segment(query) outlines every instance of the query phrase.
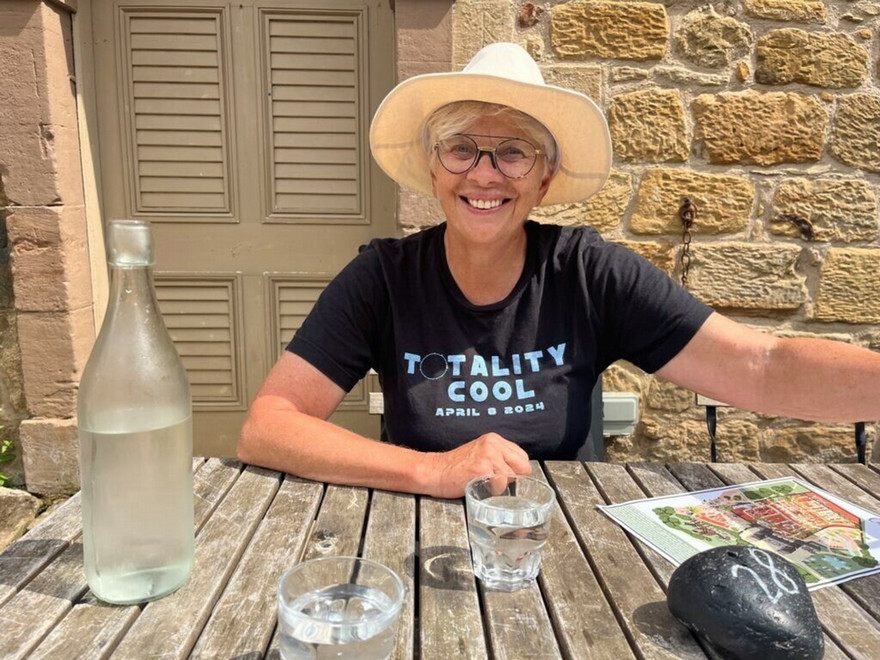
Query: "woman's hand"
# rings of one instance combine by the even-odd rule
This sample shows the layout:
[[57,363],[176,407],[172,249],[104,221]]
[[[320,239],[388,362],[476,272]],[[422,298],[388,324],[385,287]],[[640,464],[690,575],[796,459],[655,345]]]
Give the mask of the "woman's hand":
[[468,443],[450,451],[428,454],[429,470],[428,494],[436,497],[447,498],[463,497],[466,484],[475,477],[493,475],[505,476],[522,475],[529,475],[532,471],[528,456],[522,448],[495,433],[487,433]]

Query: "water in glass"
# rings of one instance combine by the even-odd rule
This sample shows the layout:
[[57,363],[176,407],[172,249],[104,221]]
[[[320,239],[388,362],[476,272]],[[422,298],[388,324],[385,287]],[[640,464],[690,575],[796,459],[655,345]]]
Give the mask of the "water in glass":
[[482,500],[479,506],[468,508],[468,524],[475,574],[490,587],[506,590],[520,589],[533,581],[539,572],[541,555],[540,551],[549,536],[549,517],[535,501],[522,497],[507,495],[499,495]]
[[281,655],[286,660],[326,659],[353,660],[381,660],[389,658],[395,643],[396,617],[387,616],[396,605],[383,590],[366,585],[349,583],[334,585],[302,594],[284,608],[302,617],[285,617],[283,612],[279,613]]

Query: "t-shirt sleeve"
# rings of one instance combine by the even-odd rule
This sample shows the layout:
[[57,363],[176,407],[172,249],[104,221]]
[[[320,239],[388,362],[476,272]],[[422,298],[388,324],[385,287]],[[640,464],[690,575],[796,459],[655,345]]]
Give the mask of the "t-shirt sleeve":
[[587,267],[589,277],[597,285],[592,288],[601,321],[604,349],[599,353],[604,367],[619,359],[627,360],[650,374],[661,368],[681,350],[694,336],[713,310],[693,296],[647,260],[628,249],[612,243],[603,243],[589,259],[594,262]]
[[313,308],[286,348],[304,359],[347,392],[378,362],[378,339],[380,335],[380,311],[387,303],[387,291],[384,286],[378,255],[372,246],[368,246],[331,281],[321,294]]

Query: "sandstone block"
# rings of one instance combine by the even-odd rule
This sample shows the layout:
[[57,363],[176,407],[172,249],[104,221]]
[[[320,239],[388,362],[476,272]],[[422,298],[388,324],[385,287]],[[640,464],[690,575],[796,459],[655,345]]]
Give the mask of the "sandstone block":
[[525,39],[518,42],[529,54],[537,63],[544,59],[545,45],[542,37],[535,34],[529,34]]
[[816,98],[794,93],[761,93],[750,91],[715,94],[700,95],[691,103],[695,124],[695,139],[710,163],[717,164],[738,163],[764,165],[818,161],[822,153],[829,119],[827,111]]
[[608,119],[615,155],[625,161],[640,162],[684,162],[690,153],[681,94],[678,90],[651,89],[618,95],[613,99],[608,111]]
[[745,11],[747,15],[757,18],[800,23],[811,23],[824,24],[826,20],[826,12],[824,3],[820,0],[745,0]]
[[[0,108],[0,125],[7,131],[11,125],[21,124],[35,126],[47,120],[46,109],[40,102],[40,94],[44,91],[38,84],[31,46],[25,38],[0,41],[0,59],[4,64],[4,95],[5,101]],[[35,36],[41,36],[38,31]]]
[[0,487],[0,518],[3,522],[0,532],[0,552],[13,543],[26,529],[29,523],[34,520],[41,504],[39,499],[31,495],[26,491]]
[[82,205],[84,198],[82,184],[78,134],[76,129],[44,124],[38,125],[16,125],[4,130],[4,139],[0,141],[0,167],[4,172],[5,193],[10,203],[22,206]]
[[795,266],[801,249],[793,245],[759,245],[737,242],[692,245],[689,287],[694,294],[706,303],[718,309],[761,310],[790,310],[799,308],[806,301],[805,277],[796,272]]
[[92,305],[81,309],[68,312],[44,313],[20,313],[17,318],[26,396],[31,415],[40,417],[65,418],[75,415],[78,383],[95,338],[95,331]]
[[0,111],[0,126],[19,125],[38,126],[42,124],[52,124],[72,128],[76,127],[75,91],[70,77],[73,73],[72,44],[69,18],[45,6],[34,3],[23,3],[18,10],[8,0],[2,3],[4,35],[14,35],[14,38],[0,38],[0,62],[4,62],[4,106]]
[[601,67],[592,65],[554,65],[541,67],[545,81],[549,84],[574,90],[583,93],[595,101],[598,105],[602,106],[602,72]]
[[802,235],[799,229],[791,220],[795,216],[810,223],[817,241],[869,241],[878,238],[878,213],[877,196],[871,184],[863,180],[818,179],[797,178],[782,181],[776,191],[773,202],[774,216],[771,220],[770,230],[775,234],[797,237]]
[[602,373],[603,391],[612,392],[632,392],[641,395],[643,391],[644,382],[647,378],[642,371],[629,363],[624,361],[620,361],[611,365]]
[[44,5],[42,9],[45,34],[43,41],[43,51],[35,57],[37,68],[46,90],[44,95],[48,109],[48,124],[77,131],[77,118],[74,57],[72,29],[72,23],[69,15]]
[[453,32],[454,36],[452,48],[453,66],[457,69],[461,68],[484,46],[498,41],[509,42],[514,41],[515,29],[516,3],[512,0],[460,0],[453,5]]
[[880,323],[880,298],[876,295],[880,287],[880,250],[867,248],[832,248],[828,252],[820,270],[819,285],[812,318],[819,321],[837,321],[856,324],[873,323]]
[[686,15],[674,38],[675,49],[685,59],[705,67],[718,68],[727,66],[747,53],[753,39],[749,26],[731,17],[723,17],[713,13],[707,13],[697,10]]
[[859,93],[840,98],[832,132],[831,145],[832,153],[845,164],[873,172],[880,172],[880,95]]
[[410,227],[421,229],[442,223],[445,219],[442,209],[435,198],[400,187],[399,191],[398,204],[398,221],[401,226]]
[[860,85],[868,75],[868,52],[848,35],[841,33],[817,33],[794,29],[770,30],[759,38],[756,50],[756,62],[755,80],[760,83],[779,85],[793,83],[801,83],[816,86],[834,88],[852,87]]
[[630,221],[630,229],[636,234],[650,234],[681,233],[682,227],[679,211],[682,197],[689,196],[698,209],[698,215],[691,232],[697,234],[716,234],[742,231],[747,227],[755,201],[755,187],[749,180],[734,176],[704,174],[684,169],[655,168],[646,171],[639,186],[635,208]]
[[668,243],[652,242],[642,242],[621,240],[616,242],[625,247],[635,252],[652,263],[658,268],[671,275],[675,267],[675,262],[676,250],[674,245]]
[[15,208],[7,219],[12,249],[16,307],[20,311],[60,311],[80,308],[90,304],[92,299],[91,278],[84,207],[70,206]]
[[624,82],[641,80],[645,80],[649,78],[650,74],[650,70],[633,67],[622,66],[612,68],[611,73],[611,78],[612,82]]
[[812,425],[789,428],[769,429],[763,432],[760,451],[760,460],[764,462],[779,463],[802,462],[853,462],[856,457],[852,426],[848,425]]
[[551,47],[557,56],[564,59],[582,59],[590,57],[637,60],[661,59],[665,53],[669,29],[666,11],[662,5],[644,2],[610,2],[603,0],[588,0],[571,2],[553,7],[551,17]]
[[398,60],[397,65],[397,80],[401,82],[414,76],[430,73],[447,73],[450,69],[449,61],[431,61],[430,62]]
[[[681,418],[688,413],[654,413],[647,411],[637,430],[637,435],[631,438],[615,438],[606,447],[606,459],[610,461],[632,461],[634,456],[638,456],[641,460],[678,462],[683,461],[709,461],[710,441],[703,416],[696,412],[692,418]],[[752,421],[727,418],[727,412],[721,408],[716,436],[716,444],[719,460],[731,462],[753,461],[758,459],[760,430]]]
[[696,72],[683,67],[665,66],[658,66],[654,68],[655,78],[679,85],[708,86],[722,86],[728,84],[729,76],[726,74],[712,74]]
[[613,170],[602,190],[585,202],[535,208],[531,215],[534,220],[563,225],[584,225],[591,226],[603,233],[611,232],[619,226],[633,193],[632,174]]
[[[449,3],[445,0],[421,0],[417,2],[403,2],[396,7],[397,47],[399,56],[406,60],[423,62],[452,61],[452,13]],[[430,39],[423,38],[426,33],[432,34]]]
[[682,412],[688,409],[694,402],[694,394],[690,391],[680,387],[670,382],[658,378],[652,377],[649,384],[646,398],[646,402],[649,407],[657,410],[673,412]]
[[[731,417],[739,411],[728,411],[724,409],[718,409],[718,424],[716,428],[716,444],[717,460],[724,462],[739,462],[754,461],[758,459],[760,448],[760,433],[759,426],[749,419],[738,419]],[[688,437],[697,450],[693,460],[706,460],[710,453],[710,442],[704,418],[699,422],[687,424]]]
[[28,491],[44,495],[74,494],[80,488],[78,431],[75,419],[34,419],[23,421],[21,427],[21,437]]

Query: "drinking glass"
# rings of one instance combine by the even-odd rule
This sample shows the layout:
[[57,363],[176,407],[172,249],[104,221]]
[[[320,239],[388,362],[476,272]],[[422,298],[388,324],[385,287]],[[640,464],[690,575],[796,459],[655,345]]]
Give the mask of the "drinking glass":
[[299,563],[281,576],[278,589],[278,618],[281,656],[286,660],[333,658],[351,660],[381,660],[389,658],[394,646],[398,618],[405,593],[404,583],[396,573],[379,563],[355,557],[326,557]]
[[549,485],[537,479],[526,477],[485,476],[468,482],[465,492],[469,534],[475,575],[488,587],[506,591],[513,591],[527,587],[533,583],[540,569],[541,551],[549,535],[550,522],[556,499],[555,493]]

